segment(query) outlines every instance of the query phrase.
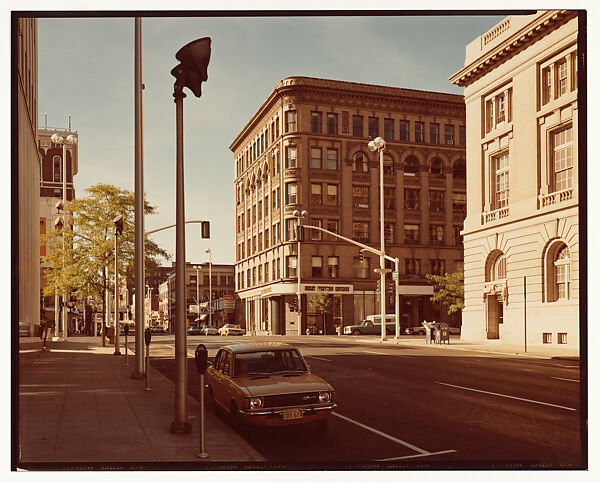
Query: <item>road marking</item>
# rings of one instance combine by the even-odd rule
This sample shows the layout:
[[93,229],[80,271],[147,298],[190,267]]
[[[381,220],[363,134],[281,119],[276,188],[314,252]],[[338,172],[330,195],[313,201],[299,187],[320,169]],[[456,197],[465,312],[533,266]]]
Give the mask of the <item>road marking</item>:
[[375,460],[376,461],[381,461],[381,462],[402,460],[416,458],[425,457],[435,455],[445,454],[449,453],[458,452],[455,450],[446,450],[442,451],[429,453],[425,453],[416,455],[409,455],[405,456],[388,458]]
[[574,382],[580,383],[580,381],[579,380],[571,379],[556,377],[551,377],[551,378],[559,380]]
[[365,351],[362,352],[367,353],[381,355],[391,355],[387,353],[385,353],[365,350]]
[[306,355],[305,353],[304,357],[312,358],[324,361],[331,362],[331,360],[315,356]]
[[330,413],[339,418],[352,423],[362,428],[395,442],[400,444],[422,454],[430,454],[429,452],[392,436],[370,427],[352,419],[335,412]]
[[523,398],[502,394],[480,390],[466,387],[439,382],[434,383],[443,385],[481,393],[503,397],[543,405],[554,407],[567,410],[573,411],[577,411],[577,409],[558,405],[553,404],[529,399]]

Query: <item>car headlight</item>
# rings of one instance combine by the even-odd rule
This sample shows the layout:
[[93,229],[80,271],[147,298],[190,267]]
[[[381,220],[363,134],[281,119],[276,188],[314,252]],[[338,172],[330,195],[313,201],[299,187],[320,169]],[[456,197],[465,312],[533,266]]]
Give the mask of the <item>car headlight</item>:
[[318,398],[319,396],[319,402],[326,403],[331,401],[331,396],[329,392],[320,392]]
[[251,397],[249,401],[249,405],[251,409],[255,409],[259,408],[263,406],[263,398],[261,397]]

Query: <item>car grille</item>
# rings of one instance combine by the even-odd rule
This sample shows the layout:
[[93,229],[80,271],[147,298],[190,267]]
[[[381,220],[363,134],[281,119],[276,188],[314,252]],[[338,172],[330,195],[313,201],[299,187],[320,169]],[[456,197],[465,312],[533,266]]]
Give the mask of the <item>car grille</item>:
[[305,393],[284,394],[265,396],[264,399],[264,407],[267,408],[280,407],[304,405],[318,403],[318,392],[309,392]]

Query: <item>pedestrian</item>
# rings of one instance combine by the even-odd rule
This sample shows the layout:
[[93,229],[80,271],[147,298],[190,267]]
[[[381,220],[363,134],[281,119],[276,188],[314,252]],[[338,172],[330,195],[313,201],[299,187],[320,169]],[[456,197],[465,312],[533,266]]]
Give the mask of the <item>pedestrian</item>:
[[41,340],[42,340],[43,345],[43,349],[44,351],[46,347],[47,335],[49,327],[49,323],[45,320],[42,320],[40,326],[41,326],[40,339]]

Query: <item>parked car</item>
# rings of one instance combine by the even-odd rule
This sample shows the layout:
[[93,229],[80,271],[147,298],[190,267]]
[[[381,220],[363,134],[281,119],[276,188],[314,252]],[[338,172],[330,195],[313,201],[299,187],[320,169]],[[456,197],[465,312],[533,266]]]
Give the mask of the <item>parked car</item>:
[[202,332],[203,328],[198,326],[190,326],[187,330],[187,334],[190,335],[202,335]]
[[213,362],[207,369],[206,383],[215,409],[224,411],[229,414],[234,423],[254,425],[281,426],[310,423],[316,423],[321,430],[326,429],[326,419],[336,406],[333,387],[324,380],[313,374],[297,348],[288,344],[280,343],[246,343],[224,346],[219,350]]
[[165,329],[161,326],[151,326],[150,329],[152,334],[164,334],[166,333]]
[[[381,334],[381,317],[377,315],[375,319],[373,316],[368,316],[366,320],[362,321],[361,324],[355,325],[349,325],[344,327],[344,334],[349,335]],[[394,334],[396,329],[395,326],[395,315],[386,315],[386,334]]]
[[217,328],[213,327],[204,327],[202,328],[201,329],[201,335],[220,335],[219,331]]
[[226,324],[219,328],[218,331],[220,335],[222,335],[226,336],[231,335],[243,335],[246,333],[245,329],[241,328],[240,325],[234,324]]
[[410,335],[425,335],[426,332],[425,327],[421,326],[416,326],[414,327],[407,327],[405,330],[405,334]]

